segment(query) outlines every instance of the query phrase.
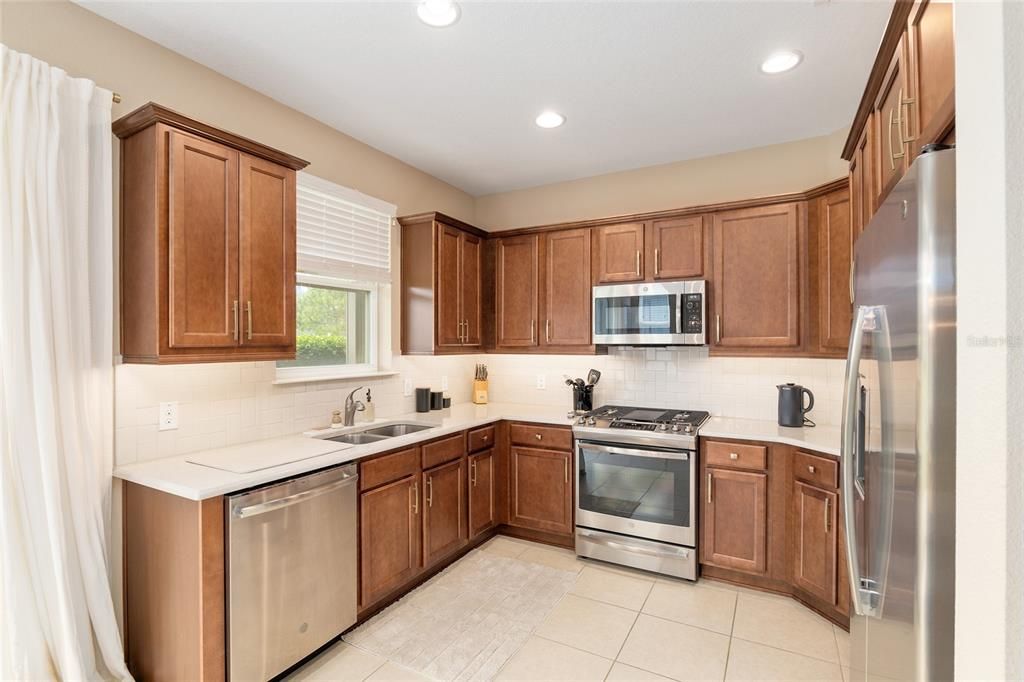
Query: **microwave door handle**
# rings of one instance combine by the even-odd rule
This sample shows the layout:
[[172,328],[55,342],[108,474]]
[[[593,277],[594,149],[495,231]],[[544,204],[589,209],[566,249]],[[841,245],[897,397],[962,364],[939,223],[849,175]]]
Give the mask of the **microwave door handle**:
[[843,512],[845,526],[846,548],[848,568],[853,606],[856,615],[866,615],[868,608],[862,601],[863,584],[860,569],[859,543],[855,516],[854,483],[857,453],[857,412],[859,393],[860,365],[866,313],[868,309],[860,306],[856,311],[855,319],[852,325],[845,379],[841,434],[841,453]]

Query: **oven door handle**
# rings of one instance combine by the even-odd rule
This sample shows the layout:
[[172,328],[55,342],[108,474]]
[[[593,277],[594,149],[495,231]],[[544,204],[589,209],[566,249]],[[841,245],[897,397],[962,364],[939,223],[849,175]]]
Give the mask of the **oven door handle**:
[[598,444],[590,441],[577,441],[577,449],[580,450],[584,449],[612,454],[641,456],[664,459],[671,459],[685,461],[690,461],[690,454],[694,451],[682,450],[673,450],[669,449],[661,450],[656,450],[636,449]]
[[596,544],[604,545],[613,549],[656,557],[688,557],[691,550],[688,548],[672,546],[672,551],[651,548],[634,543],[627,544],[609,539],[607,533],[594,532],[577,526],[576,534]]

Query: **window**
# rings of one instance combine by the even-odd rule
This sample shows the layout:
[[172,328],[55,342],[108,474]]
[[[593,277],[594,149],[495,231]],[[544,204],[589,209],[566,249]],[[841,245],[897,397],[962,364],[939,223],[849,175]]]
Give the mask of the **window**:
[[277,380],[301,380],[373,373],[381,370],[379,359],[387,356],[389,311],[381,309],[390,301],[391,267],[390,239],[395,206],[304,173],[299,173],[297,184],[297,267],[296,310],[296,359],[277,363]]

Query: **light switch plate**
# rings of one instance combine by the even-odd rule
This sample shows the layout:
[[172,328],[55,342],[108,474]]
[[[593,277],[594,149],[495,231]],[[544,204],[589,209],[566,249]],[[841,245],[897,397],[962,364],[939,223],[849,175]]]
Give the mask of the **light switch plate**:
[[536,377],[536,388],[539,390],[546,390],[546,375],[538,374]]
[[178,429],[178,402],[162,402],[159,406],[159,415],[158,430],[162,431],[167,430],[174,430]]
[[441,378],[441,390],[446,392],[449,388],[448,376],[444,374]]
[[412,395],[412,383],[411,379],[404,379],[403,390],[403,394],[406,398]]

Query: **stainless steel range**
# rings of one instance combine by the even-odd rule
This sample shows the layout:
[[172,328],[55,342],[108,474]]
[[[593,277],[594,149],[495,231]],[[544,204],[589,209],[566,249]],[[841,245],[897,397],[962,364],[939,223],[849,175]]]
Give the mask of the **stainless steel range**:
[[709,412],[616,406],[602,406],[578,418],[573,430],[576,441],[576,554],[583,556],[694,580],[697,576],[696,527],[697,438],[700,426],[709,418]]

